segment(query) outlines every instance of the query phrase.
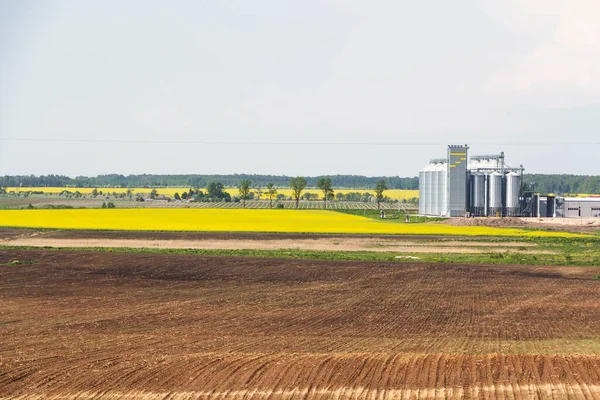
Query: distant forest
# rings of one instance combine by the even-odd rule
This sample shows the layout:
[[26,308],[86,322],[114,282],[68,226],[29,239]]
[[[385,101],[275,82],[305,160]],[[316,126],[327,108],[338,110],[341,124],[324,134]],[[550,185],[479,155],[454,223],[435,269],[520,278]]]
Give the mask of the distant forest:
[[[254,187],[264,187],[269,183],[273,183],[279,187],[289,187],[290,176],[236,174],[232,175],[125,175],[111,174],[92,177],[78,177],[74,178],[58,175],[32,176],[8,176],[0,177],[0,187],[85,187],[89,188],[98,187],[179,187],[204,188],[211,182],[220,182],[227,187],[235,187],[244,179],[251,180]],[[525,174],[524,179],[525,183],[535,183],[535,191],[545,194],[585,193],[596,194],[600,193],[600,176],[570,175]],[[334,175],[326,176],[307,177],[308,187],[315,187],[320,177],[332,178],[333,186],[337,188],[370,189],[374,187],[377,180],[385,179],[389,189],[418,189],[418,177],[369,177],[357,175]]]
[[600,176],[572,175],[561,174],[559,175],[531,174],[525,174],[524,179],[525,183],[535,183],[535,191],[544,194],[552,193],[557,194],[579,193],[588,194],[600,194]]
[[[72,178],[60,175],[30,176],[8,176],[0,177],[0,187],[85,187],[89,188],[100,187],[180,187],[203,188],[212,182],[220,182],[226,187],[235,187],[244,179],[252,181],[252,187],[265,187],[269,182],[278,187],[288,187],[291,177],[287,176],[238,174],[226,175],[127,175],[110,174],[93,177],[80,177]],[[373,189],[378,179],[385,179],[389,189],[418,189],[418,178],[388,177],[370,177],[355,175],[333,175],[327,176],[306,177],[309,187],[316,187],[319,179],[323,177],[332,179],[333,186],[339,188],[366,189]]]

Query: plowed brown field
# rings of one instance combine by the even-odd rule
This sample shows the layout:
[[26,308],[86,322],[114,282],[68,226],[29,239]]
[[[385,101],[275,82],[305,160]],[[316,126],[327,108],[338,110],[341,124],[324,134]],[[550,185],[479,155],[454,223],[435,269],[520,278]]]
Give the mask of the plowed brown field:
[[[1,250],[0,255],[0,398],[121,399],[353,399],[472,398],[499,399],[558,398],[600,399],[600,281],[591,278],[600,273],[599,268],[483,266],[440,264],[340,262],[154,254],[74,252],[46,250]],[[11,263],[14,259],[23,262],[36,260],[35,264]]]

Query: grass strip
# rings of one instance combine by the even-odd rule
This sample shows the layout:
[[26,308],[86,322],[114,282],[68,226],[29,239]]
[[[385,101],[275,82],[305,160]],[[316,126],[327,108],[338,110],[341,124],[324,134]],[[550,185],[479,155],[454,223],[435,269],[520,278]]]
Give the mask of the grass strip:
[[287,249],[269,250],[262,250],[242,249],[238,250],[224,249],[164,249],[142,248],[73,247],[42,247],[20,246],[0,246],[0,251],[7,250],[40,250],[89,251],[123,253],[143,253],[221,256],[302,259],[340,261],[412,262],[445,263],[478,264],[511,265],[583,266],[600,267],[600,254],[576,253],[567,253],[555,255],[541,254],[529,254],[513,253],[509,251],[501,253],[453,254],[442,254],[386,252],[352,251],[326,251]]

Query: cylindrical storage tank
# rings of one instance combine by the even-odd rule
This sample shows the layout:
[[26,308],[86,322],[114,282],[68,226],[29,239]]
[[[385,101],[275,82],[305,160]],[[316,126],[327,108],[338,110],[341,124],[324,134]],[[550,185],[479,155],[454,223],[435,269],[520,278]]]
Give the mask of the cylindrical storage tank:
[[519,174],[513,172],[506,175],[506,195],[505,204],[507,215],[511,216],[515,216],[519,214],[519,204],[520,190],[521,178]]
[[444,184],[445,180],[446,168],[444,163],[439,163],[436,171],[437,179],[437,184],[436,195],[437,197],[436,202],[437,208],[435,213],[437,216],[444,214],[443,201],[445,194],[445,186]]
[[432,201],[431,194],[431,175],[430,166],[429,166],[425,169],[424,174],[425,197],[423,200],[425,201],[424,211],[423,214],[428,215],[430,215],[431,211],[431,199]]
[[437,213],[438,208],[437,201],[438,177],[437,172],[437,166],[438,165],[434,164],[430,173],[431,175],[431,205],[430,214],[432,215],[436,215]]
[[484,216],[485,201],[485,197],[486,193],[485,188],[485,175],[476,172],[472,175],[471,186],[471,213],[476,216]]
[[439,205],[439,215],[446,216],[447,214],[447,182],[448,164],[445,163],[441,165],[441,168],[439,180],[440,184],[440,189],[438,193]]
[[419,171],[419,214],[425,214],[425,209],[424,211],[425,205],[425,173],[423,170]]
[[501,216],[502,210],[502,175],[499,173],[493,173],[488,176],[488,186],[489,190],[488,197],[488,216]]

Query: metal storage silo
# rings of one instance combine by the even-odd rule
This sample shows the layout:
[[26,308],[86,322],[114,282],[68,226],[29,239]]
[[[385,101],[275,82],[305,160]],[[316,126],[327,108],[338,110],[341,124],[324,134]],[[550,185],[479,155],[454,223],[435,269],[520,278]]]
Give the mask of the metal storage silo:
[[436,195],[436,211],[435,215],[443,215],[447,212],[444,207],[444,202],[446,191],[445,181],[447,170],[446,163],[438,163],[436,167],[437,182]]
[[521,178],[519,174],[513,172],[506,175],[506,196],[505,203],[506,211],[507,215],[511,216],[515,216],[519,214],[519,204],[520,188]]
[[440,190],[438,194],[439,198],[440,210],[440,215],[445,216],[448,214],[448,210],[447,193],[448,189],[447,185],[448,163],[442,163],[441,173]]
[[431,177],[431,204],[430,215],[437,215],[438,211],[438,203],[437,205],[438,195],[437,193],[438,189],[438,183],[437,164],[432,164],[431,167],[431,173],[430,171]]
[[431,163],[419,172],[419,213],[423,215],[427,215],[431,214],[432,206],[432,189],[431,185],[432,181],[432,177],[431,172],[432,165]]
[[485,181],[485,175],[477,172],[473,173],[471,183],[471,211],[472,215],[477,216],[481,216],[485,215],[485,198],[486,194]]
[[425,214],[427,215],[431,215],[432,207],[432,175],[431,168],[432,170],[432,165],[430,164],[425,170],[425,179],[426,193],[426,197]]
[[426,171],[423,170],[419,171],[419,214],[422,214],[421,215],[425,214],[425,172]]
[[497,172],[488,175],[488,186],[489,190],[488,197],[488,216],[494,216],[498,215],[501,216],[502,212],[502,175]]

